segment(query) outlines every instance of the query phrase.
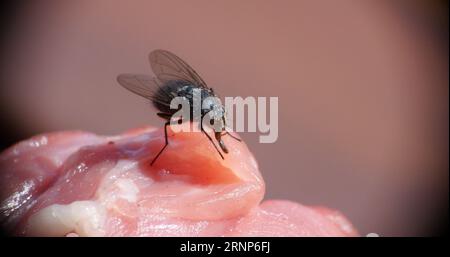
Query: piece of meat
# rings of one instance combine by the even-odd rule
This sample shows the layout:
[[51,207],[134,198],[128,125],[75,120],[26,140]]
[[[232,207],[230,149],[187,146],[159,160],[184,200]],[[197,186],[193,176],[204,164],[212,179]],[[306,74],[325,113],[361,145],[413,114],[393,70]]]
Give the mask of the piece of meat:
[[222,160],[208,139],[200,132],[169,132],[169,145],[152,167],[149,163],[164,144],[164,129],[140,128],[112,137],[99,136],[84,132],[65,132],[40,135],[14,145],[0,155],[1,211],[1,225],[9,234],[31,236],[353,236],[358,234],[348,221],[339,213],[319,208],[311,208],[287,201],[267,201],[261,204],[264,195],[265,185],[254,158],[244,143],[225,135],[224,140],[230,151]]

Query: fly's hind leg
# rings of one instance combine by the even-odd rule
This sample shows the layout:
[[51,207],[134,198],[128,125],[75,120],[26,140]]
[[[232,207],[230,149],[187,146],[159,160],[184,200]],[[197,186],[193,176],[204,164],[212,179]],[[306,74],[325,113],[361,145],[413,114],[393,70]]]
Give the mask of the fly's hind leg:
[[167,119],[169,120],[164,124],[165,142],[165,143],[164,147],[163,147],[152,161],[150,165],[152,166],[161,154],[166,147],[167,147],[168,143],[168,137],[167,130],[167,126],[170,125],[170,119],[171,115],[170,114],[162,113],[158,113],[156,114],[162,118]]

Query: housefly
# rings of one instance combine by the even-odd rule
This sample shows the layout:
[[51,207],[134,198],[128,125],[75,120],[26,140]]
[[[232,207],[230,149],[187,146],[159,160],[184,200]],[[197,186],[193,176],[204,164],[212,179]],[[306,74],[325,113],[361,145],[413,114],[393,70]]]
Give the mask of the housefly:
[[223,155],[214,142],[211,136],[204,130],[202,122],[204,116],[209,114],[209,117],[219,124],[219,129],[214,131],[214,135],[221,149],[225,153],[229,152],[223,141],[221,136],[228,135],[239,141],[241,140],[235,137],[226,130],[226,118],[225,109],[218,97],[214,92],[212,88],[208,87],[204,80],[200,77],[196,71],[180,58],[171,52],[164,50],[154,50],[149,55],[149,60],[153,71],[156,77],[136,74],[120,74],[117,78],[119,84],[130,91],[151,101],[154,107],[158,110],[157,115],[167,121],[164,123],[165,140],[165,144],[152,161],[152,166],[170,142],[168,140],[167,128],[170,124],[171,117],[179,110],[170,108],[171,101],[176,97],[181,97],[185,99],[189,102],[190,110],[190,120],[181,120],[181,122],[192,122],[194,116],[193,89],[199,89],[201,97],[201,112],[200,127],[201,131],[208,139],[212,143],[223,160]]

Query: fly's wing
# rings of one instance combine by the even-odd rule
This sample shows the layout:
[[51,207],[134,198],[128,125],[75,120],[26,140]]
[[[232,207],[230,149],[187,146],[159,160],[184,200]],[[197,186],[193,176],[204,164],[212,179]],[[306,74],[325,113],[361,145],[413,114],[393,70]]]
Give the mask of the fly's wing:
[[118,83],[130,91],[134,93],[152,101],[159,104],[170,107],[170,103],[173,97],[173,96],[163,89],[156,78],[144,75],[136,74],[120,74],[117,78]]
[[159,80],[165,83],[172,80],[181,80],[189,82],[198,87],[204,88],[208,88],[206,84],[200,76],[185,62],[180,58],[174,54],[165,50],[153,50],[149,55],[149,60],[153,71]]

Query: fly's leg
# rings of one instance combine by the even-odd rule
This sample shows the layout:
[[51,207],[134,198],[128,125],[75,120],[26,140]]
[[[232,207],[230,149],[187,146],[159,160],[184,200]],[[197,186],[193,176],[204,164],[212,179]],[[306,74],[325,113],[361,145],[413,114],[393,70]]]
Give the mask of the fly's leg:
[[228,135],[234,139],[240,142],[242,141],[242,140],[234,136],[228,131],[226,129],[226,122],[225,115],[222,119],[224,126],[224,130],[226,131],[222,134],[221,135],[221,136]]
[[201,125],[201,131],[206,135],[209,140],[214,146],[217,151],[223,160],[224,160],[224,158],[222,154],[218,148],[215,144],[213,140],[203,128],[203,121],[202,123],[204,115],[202,115],[200,123]]
[[157,113],[157,115],[163,118],[168,119],[169,119],[165,124],[164,127],[165,139],[165,143],[164,147],[163,147],[152,161],[150,165],[152,166],[161,154],[166,147],[167,147],[168,143],[167,126],[170,125],[170,120],[171,115],[170,114],[162,113]]
[[165,148],[166,148],[168,144],[167,127],[169,124],[170,126],[170,121],[167,121],[164,126],[165,138],[165,143],[164,147],[163,147],[152,161],[150,165],[152,166],[161,154]]
[[222,136],[227,135],[228,135],[234,139],[240,142],[243,141],[241,139],[236,137],[229,132],[227,131],[225,131],[222,135]]

